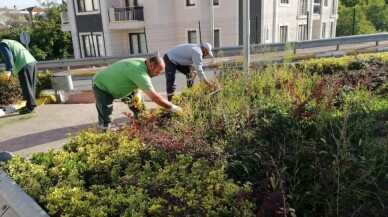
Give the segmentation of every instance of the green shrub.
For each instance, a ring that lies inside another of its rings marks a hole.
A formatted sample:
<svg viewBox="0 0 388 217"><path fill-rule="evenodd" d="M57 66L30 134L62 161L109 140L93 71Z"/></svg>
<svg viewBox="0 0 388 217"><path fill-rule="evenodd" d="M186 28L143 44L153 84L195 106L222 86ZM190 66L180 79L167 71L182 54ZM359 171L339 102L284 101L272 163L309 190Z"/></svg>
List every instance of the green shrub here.
<svg viewBox="0 0 388 217"><path fill-rule="evenodd" d="M9 81L4 81L0 80L0 94L1 92L0 101L0 105L6 105L13 104L21 100L22 100L22 94L19 83L18 79L13 76L11 76Z"/></svg>
<svg viewBox="0 0 388 217"><path fill-rule="evenodd" d="M0 94L1 92L0 101L0 105L8 105L17 103L23 99L21 88L18 80L17 76L11 76L9 81L0 81ZM36 97L39 97L42 90L48 89L52 89L51 79L50 78L52 77L53 73L48 71L44 72L40 71L38 73L36 87Z"/></svg>
<svg viewBox="0 0 388 217"><path fill-rule="evenodd" d="M53 76L53 73L47 70L46 72L40 71L39 70L38 75L36 87L36 97L39 97L41 92L44 90L51 89L52 89L51 77Z"/></svg>
<svg viewBox="0 0 388 217"><path fill-rule="evenodd" d="M195 125L197 133L203 136L209 143L224 149L228 162L228 175L239 183L251 182L257 187L254 191L263 196L256 198L260 213L265 211L266 201L273 194L278 194L292 207L297 209L297 214L304 216L346 216L357 211L362 216L376 216L382 209L377 198L387 204L388 198L383 186L378 187L374 184L379 180L381 184L387 182L386 173L388 165L384 163L387 152L387 119L388 103L379 96L370 85L372 80L368 73L374 75L376 68L371 67L369 72L362 66L358 72L362 75L350 77L348 73L340 73L313 75L297 72L291 72L281 67L268 67L254 71L247 75L233 69L218 78L223 89L218 94L210 96L214 89L204 85L199 85L185 91L176 101L183 106L188 114L179 126L182 128ZM340 60L331 68L344 70L348 67ZM387 79L380 79L380 84L385 84ZM291 199L283 195L290 195Z"/></svg>
<svg viewBox="0 0 388 217"><path fill-rule="evenodd" d="M225 161L218 159L212 160L187 153L171 156L166 151L147 147L134 140L130 142L124 133L108 133L84 132L69 141L62 151L36 154L28 161L17 157L2 165L3 169L20 184L25 191L35 198L51 216L179 216L253 216L255 205L249 201L251 190L249 186L238 186L225 174Z"/></svg>
<svg viewBox="0 0 388 217"><path fill-rule="evenodd" d="M388 138L388 102L386 98L386 58L380 55L369 58L365 55L354 58L313 60L304 66L266 64L262 66L252 67L249 74L242 73L239 64L223 64L218 70L217 83L207 84L198 84L174 97L173 102L183 107L185 112L184 116L175 116L163 109L147 110L139 115L139 119L118 133L97 133L92 130L86 131L71 139L59 153L37 154L26 163L15 160L3 165L4 170L18 172L11 172L28 192L41 191L43 195L33 194L52 216L78 215L112 216L286 216L352 216L378 216L384 213L384 204L388 204L387 174ZM32 182L23 181L33 176ZM29 173L39 169L35 176Z"/></svg>

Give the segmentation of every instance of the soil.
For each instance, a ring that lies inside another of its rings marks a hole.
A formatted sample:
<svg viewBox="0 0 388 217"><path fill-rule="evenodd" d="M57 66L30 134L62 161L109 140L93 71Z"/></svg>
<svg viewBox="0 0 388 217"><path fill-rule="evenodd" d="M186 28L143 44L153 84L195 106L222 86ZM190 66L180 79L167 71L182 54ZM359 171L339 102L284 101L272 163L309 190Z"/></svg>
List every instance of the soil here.
<svg viewBox="0 0 388 217"><path fill-rule="evenodd" d="M91 103L95 103L95 99L94 96L93 91L86 91L84 92L71 94L68 100L68 101L64 102L67 104L78 104Z"/></svg>

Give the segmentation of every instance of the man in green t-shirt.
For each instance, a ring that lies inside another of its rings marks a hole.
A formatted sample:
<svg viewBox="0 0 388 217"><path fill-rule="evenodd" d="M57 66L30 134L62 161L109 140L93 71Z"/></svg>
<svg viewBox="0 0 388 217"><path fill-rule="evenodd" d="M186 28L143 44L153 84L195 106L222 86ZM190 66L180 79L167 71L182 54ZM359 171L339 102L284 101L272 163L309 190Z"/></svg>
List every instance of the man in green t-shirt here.
<svg viewBox="0 0 388 217"><path fill-rule="evenodd" d="M35 108L37 106L35 100L36 91L37 71L37 66L35 58L31 55L29 51L20 43L16 41L4 39L0 41L0 55L4 58L5 64L5 72L1 74L1 80L8 80L11 74L18 76L19 81L22 91L23 96L26 101L26 106L19 110L19 114L26 114L32 112Z"/></svg>
<svg viewBox="0 0 388 217"><path fill-rule="evenodd" d="M93 90L96 101L96 106L98 113L98 121L100 126L105 130L110 128L111 121L111 116L113 109L113 100L122 98L127 96L133 92L140 90L148 96L153 101L160 106L168 109L173 112L178 113L182 112L181 108L171 103L155 91L151 82L151 77L157 76L165 70L165 64L162 58L158 56L147 59L141 58L133 58L121 60L98 72L93 79Z"/></svg>

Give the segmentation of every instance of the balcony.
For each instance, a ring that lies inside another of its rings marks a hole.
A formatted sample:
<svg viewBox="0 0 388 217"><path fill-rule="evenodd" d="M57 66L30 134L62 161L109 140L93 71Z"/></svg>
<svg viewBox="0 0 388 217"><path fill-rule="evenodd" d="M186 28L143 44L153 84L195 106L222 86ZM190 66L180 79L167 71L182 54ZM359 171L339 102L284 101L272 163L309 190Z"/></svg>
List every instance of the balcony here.
<svg viewBox="0 0 388 217"><path fill-rule="evenodd" d="M128 7L126 8L109 8L109 18L110 22L109 25L110 29L126 29L143 28L144 26L144 16L143 7Z"/></svg>
<svg viewBox="0 0 388 217"><path fill-rule="evenodd" d="M61 30L64 31L71 31L71 28L69 20L68 12L61 12Z"/></svg>

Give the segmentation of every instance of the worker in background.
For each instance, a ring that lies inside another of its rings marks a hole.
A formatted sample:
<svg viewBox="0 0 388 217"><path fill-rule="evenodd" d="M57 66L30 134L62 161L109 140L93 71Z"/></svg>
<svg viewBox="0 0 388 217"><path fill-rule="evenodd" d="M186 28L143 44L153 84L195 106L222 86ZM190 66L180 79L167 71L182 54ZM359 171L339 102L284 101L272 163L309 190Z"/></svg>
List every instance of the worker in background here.
<svg viewBox="0 0 388 217"><path fill-rule="evenodd" d="M16 41L4 39L0 41L0 53L3 58L5 62L5 72L2 73L1 78L3 80L9 80L10 75L12 74L18 77L24 99L26 100L26 105L19 110L19 114L27 114L33 112L36 107L37 107L35 99L36 91L37 73L37 63L35 59L25 47L20 43Z"/></svg>
<svg viewBox="0 0 388 217"><path fill-rule="evenodd" d="M93 90L96 101L96 106L98 113L98 120L99 124L103 130L109 130L112 121L111 116L113 109L113 99L119 99L129 96L132 92L136 92L136 96L141 98L140 92L144 93L154 102L160 106L165 108L175 113L180 113L183 111L180 107L173 104L156 92L151 82L151 78L157 76L165 70L165 64L163 60L160 56L157 56L146 59L142 58L132 58L121 60L98 72L93 79Z"/></svg>
<svg viewBox="0 0 388 217"><path fill-rule="evenodd" d="M163 58L165 62L166 68L165 72L166 80L166 88L168 99L170 102L174 94L176 88L175 81L176 69L182 73L186 76L187 80L187 86L190 87L193 85L195 74L199 76L200 80L206 83L210 83L207 78L203 71L203 59L206 57L213 57L212 49L212 45L208 43L205 43L201 45L193 44L183 44L173 47L167 51ZM192 72L191 68L195 68L195 73Z"/></svg>

